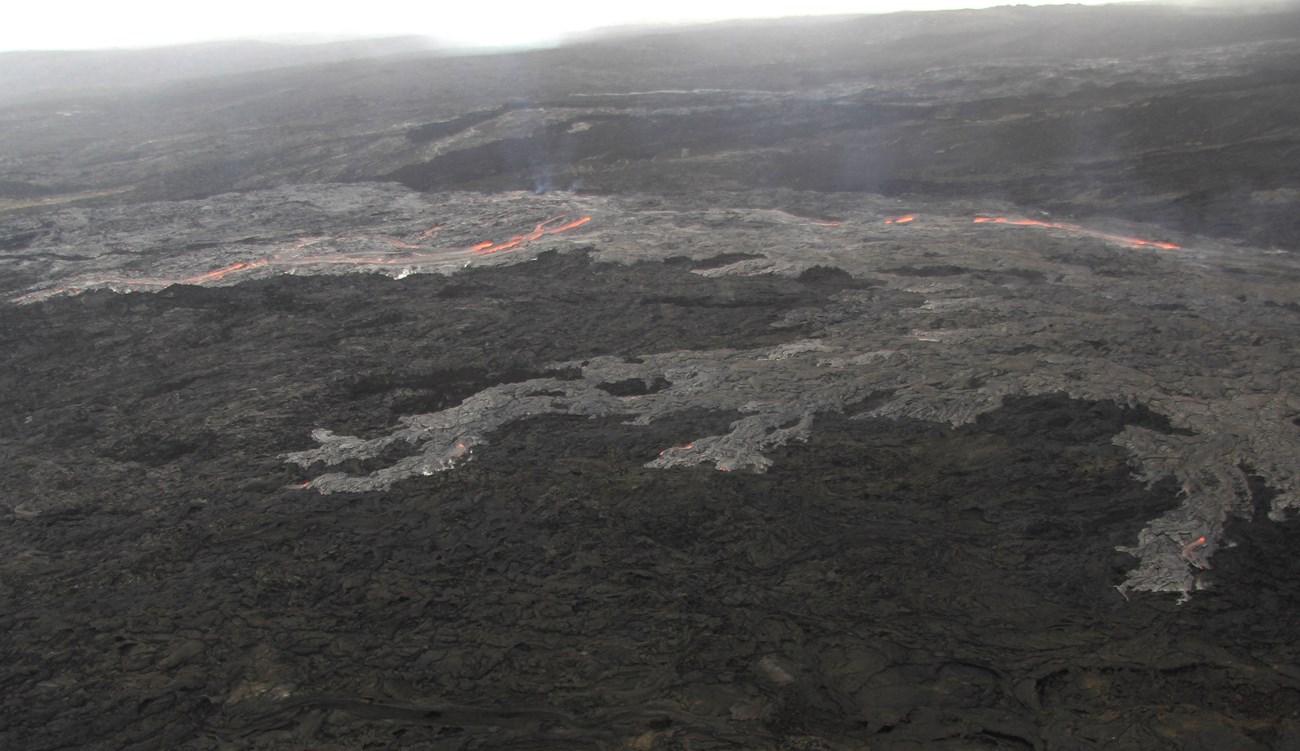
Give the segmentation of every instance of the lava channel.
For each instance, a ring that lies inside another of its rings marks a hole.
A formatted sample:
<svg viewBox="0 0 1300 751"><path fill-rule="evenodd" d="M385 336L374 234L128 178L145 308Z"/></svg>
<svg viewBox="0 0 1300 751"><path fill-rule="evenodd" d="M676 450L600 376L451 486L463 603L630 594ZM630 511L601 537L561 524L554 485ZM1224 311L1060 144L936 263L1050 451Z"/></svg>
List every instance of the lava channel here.
<svg viewBox="0 0 1300 751"><path fill-rule="evenodd" d="M332 239L327 237L300 238L287 248L264 258L235 263L210 271L185 277L167 278L139 278L103 277L79 281L75 285L30 293L14 298L14 302L30 302L60 295L77 295L89 290L109 286L122 287L132 291L167 287L174 284L202 286L257 269L268 268L280 272L297 267L341 265L370 266L417 266L422 263L441 261L456 253L469 253L484 255L514 250L541 237L575 229L592 221L589 215L570 221L568 216L560 215L541 221L531 231L501 242L488 241L457 249L433 248L388 237L366 237L354 238L376 244L386 244L397 252L369 251L327 253L313 256L302 256L292 252ZM431 240L443 228L439 224L419 234L417 242Z"/></svg>
<svg viewBox="0 0 1300 751"><path fill-rule="evenodd" d="M1163 242L1146 240L1140 238L1092 230L1074 224L1036 221L1027 219L1015 219L1004 217L979 217L974 218L973 222L979 224L989 223L994 224L1004 224L1016 226L1030 226L1061 230L1069 233L1096 238L1119 244L1135 247L1151 247L1169 250L1182 249L1179 245Z"/></svg>
<svg viewBox="0 0 1300 751"><path fill-rule="evenodd" d="M532 231L524 235L520 235L500 243L486 242L480 243L472 247L473 252L481 255L485 255L513 249L520 245L540 238L545 235L554 234L567 231L583 225L591 221L591 217L587 216L559 225L554 224L565 220L566 216L561 215L546 220L537 224Z"/></svg>

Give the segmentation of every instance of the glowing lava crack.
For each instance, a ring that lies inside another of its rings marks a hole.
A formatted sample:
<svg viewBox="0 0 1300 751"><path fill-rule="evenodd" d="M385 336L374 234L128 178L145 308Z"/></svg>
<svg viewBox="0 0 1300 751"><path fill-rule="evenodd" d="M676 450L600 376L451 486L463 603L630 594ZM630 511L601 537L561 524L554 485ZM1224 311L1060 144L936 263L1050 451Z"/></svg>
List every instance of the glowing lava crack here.
<svg viewBox="0 0 1300 751"><path fill-rule="evenodd" d="M1088 229L1076 224L1047 222L1025 219L1016 219L1000 217L976 217L973 221L978 224L1003 224L1007 225L1036 227L1061 230L1072 234L1097 238L1118 244L1136 247L1150 247L1168 250L1181 250L1181 246L1166 242L1145 240L1140 238Z"/></svg>

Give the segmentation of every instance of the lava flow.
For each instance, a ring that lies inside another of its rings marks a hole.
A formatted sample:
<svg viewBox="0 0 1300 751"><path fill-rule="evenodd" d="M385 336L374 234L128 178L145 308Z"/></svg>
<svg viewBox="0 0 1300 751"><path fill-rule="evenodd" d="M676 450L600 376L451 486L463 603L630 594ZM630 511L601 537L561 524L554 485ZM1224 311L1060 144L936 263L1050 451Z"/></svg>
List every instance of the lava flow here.
<svg viewBox="0 0 1300 751"><path fill-rule="evenodd" d="M885 224L907 224L916 221L917 217L914 213L902 216L885 220Z"/></svg>
<svg viewBox="0 0 1300 751"><path fill-rule="evenodd" d="M558 233L570 230L587 223L591 220L590 215L558 226L550 226L557 222L568 218L562 215L538 223L532 231L524 235L520 235L500 243L484 242L473 246L472 250L477 254L486 255L514 248L522 244L539 238L545 235Z"/></svg>
<svg viewBox="0 0 1300 751"><path fill-rule="evenodd" d="M268 260L259 259L249 262L237 262L226 267L175 281L168 281L162 280L154 282L147 280L141 280L146 284L151 283L165 285L175 283L190 285L201 285L207 282L218 281L233 273L270 265Z"/></svg>
<svg viewBox="0 0 1300 751"><path fill-rule="evenodd" d="M395 238L366 236L330 238L317 236L301 238L265 258L239 262L207 272L185 277L169 278L136 278L104 277L80 280L76 285L35 292L15 298L15 302L30 302L58 295L75 295L96 287L113 286L131 290L137 290L166 287L173 284L202 285L223 280L229 276L264 268L281 272L300 267L325 266L388 266L405 267L402 276L412 273L410 269L423 263L443 262L459 253L484 255L512 250L542 237L571 230L592 221L590 215L571 221L567 216L561 215L541 221L529 232L501 242L486 241L467 248L436 248L421 244L433 239L442 228L440 224L423 231L414 243ZM381 244L389 246L396 252L370 250L303 255L299 251L332 239L352 243L359 241L372 245Z"/></svg>
<svg viewBox="0 0 1300 751"><path fill-rule="evenodd" d="M1170 250L1180 249L1181 246L1170 243L1146 240L1139 238L1091 230L1074 224L1047 222L1025 219L1012 219L1005 217L976 217L973 223L986 223L1005 224L1017 226L1031 226L1062 230L1068 232L1097 238L1120 244L1129 245L1135 247L1152 247Z"/></svg>

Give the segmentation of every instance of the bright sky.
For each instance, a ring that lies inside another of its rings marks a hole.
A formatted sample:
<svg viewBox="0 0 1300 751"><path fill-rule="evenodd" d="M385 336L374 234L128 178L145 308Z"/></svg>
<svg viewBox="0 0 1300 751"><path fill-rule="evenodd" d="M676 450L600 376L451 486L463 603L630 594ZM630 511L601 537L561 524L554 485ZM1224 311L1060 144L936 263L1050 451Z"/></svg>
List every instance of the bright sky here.
<svg viewBox="0 0 1300 751"><path fill-rule="evenodd" d="M652 22L704 21L731 18L986 7L1011 3L1048 4L1029 0L651 0L645 3L623 3L618 0L516 0L507 2L488 0L435 0L427 3L408 0L365 0L353 2L286 0L227 0L188 2L173 0L18 0L9 4L0 23L0 50L35 49L71 49L154 46L221 39L272 38L285 34L335 36L422 35L462 44L494 46L552 42L564 35L597 27ZM1101 4L1107 0L1082 0L1090 4Z"/></svg>

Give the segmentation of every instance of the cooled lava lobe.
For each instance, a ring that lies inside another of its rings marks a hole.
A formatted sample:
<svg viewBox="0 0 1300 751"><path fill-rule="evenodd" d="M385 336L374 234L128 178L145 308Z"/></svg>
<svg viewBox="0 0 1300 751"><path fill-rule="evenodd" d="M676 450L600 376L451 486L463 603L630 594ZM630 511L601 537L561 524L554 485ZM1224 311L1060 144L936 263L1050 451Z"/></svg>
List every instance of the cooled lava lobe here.
<svg viewBox="0 0 1300 751"><path fill-rule="evenodd" d="M1294 14L1233 18L1152 10L1004 9L987 13L732 27L706 50L694 31L608 40L522 56L369 62L259 74L107 99L6 104L0 126L18 132L0 225L0 479L0 745L16 748L739 748L821 749L1008 748L1258 749L1300 746L1300 366L1300 263L1293 254L1295 175L1284 168L1295 141ZM934 56L962 40L961 66ZM283 93L327 75L333 87Z"/></svg>
<svg viewBox="0 0 1300 751"><path fill-rule="evenodd" d="M1154 227L975 222L1008 209L992 204L900 204L884 197L751 192L698 198L411 194L390 186L325 186L190 202L48 216L64 250L57 259L32 249L48 290L101 274L109 256L93 248L126 247L186 280L219 263L220 246L165 252L180 226L224 238L236 225L248 235L225 253L281 255L308 222L317 240L293 265L266 264L153 293L67 292L4 308L7 396L4 634L12 651L7 735L23 747L129 742L287 747L324 743L470 747L511 743L588 747L686 742L903 746L909 743L1068 744L1127 733L1125 743L1264 747L1294 736L1296 559L1296 262L1187 235L1174 251L1124 240L1160 234ZM458 233L511 237L530 238L501 253L475 254ZM593 219L562 234L526 231L557 212ZM329 262L344 245L365 262L348 275ZM256 205L298 206L254 223ZM452 234L451 248L438 249L430 224ZM135 289L121 266L112 286ZM375 201L394 209L360 220Z"/></svg>

